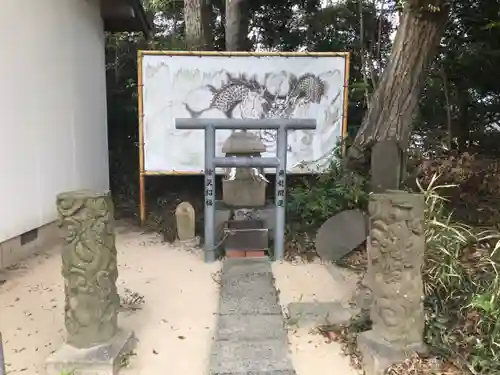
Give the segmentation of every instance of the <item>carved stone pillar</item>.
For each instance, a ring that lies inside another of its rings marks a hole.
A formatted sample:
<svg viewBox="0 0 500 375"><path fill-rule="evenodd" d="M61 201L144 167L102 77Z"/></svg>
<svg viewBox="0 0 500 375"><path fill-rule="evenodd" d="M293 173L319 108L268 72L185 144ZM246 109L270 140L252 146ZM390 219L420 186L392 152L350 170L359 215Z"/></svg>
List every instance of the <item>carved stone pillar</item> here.
<svg viewBox="0 0 500 375"><path fill-rule="evenodd" d="M368 280L372 294L372 302L370 316L373 323L372 330L362 333L357 340L362 353L367 375L380 374L394 363L401 361L412 352L423 350L424 313L423 304L424 293L421 269L423 265L425 248L424 225L424 212L425 204L423 195L391 190L384 193L372 194L369 203L370 225L370 240L368 246Z"/></svg>
<svg viewBox="0 0 500 375"><path fill-rule="evenodd" d="M65 244L62 255L62 272L65 282L65 323L67 331L67 343L78 348L88 348L110 340L117 332L117 313L119 306L119 299L116 288L116 281L118 276L115 241L113 230L113 208L110 194L96 194L84 191L58 194L57 202L60 224L64 228Z"/></svg>
<svg viewBox="0 0 500 375"><path fill-rule="evenodd" d="M117 316L120 302L116 287L116 281L118 276L114 229L113 204L109 193L96 193L89 191L75 191L58 194L57 199L57 208L59 215L59 222L64 234L64 246L62 252L62 271L65 287L65 324L67 332L67 343L47 360L48 374L57 374L61 371L81 371L76 373L86 374L85 370L107 369L106 374L114 374L115 362L120 354L131 349L132 334L119 331L117 324Z"/></svg>

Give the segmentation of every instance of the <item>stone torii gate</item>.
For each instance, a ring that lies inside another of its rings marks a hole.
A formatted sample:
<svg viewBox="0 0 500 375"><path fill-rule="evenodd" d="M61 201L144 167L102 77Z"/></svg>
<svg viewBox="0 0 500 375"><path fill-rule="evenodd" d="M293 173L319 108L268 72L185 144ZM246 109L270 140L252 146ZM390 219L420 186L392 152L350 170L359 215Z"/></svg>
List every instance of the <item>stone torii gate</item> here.
<svg viewBox="0 0 500 375"><path fill-rule="evenodd" d="M205 189L204 246L205 262L212 262L216 261L215 224L215 168L219 167L232 168L267 168L272 167L276 168L275 217L274 256L275 260L281 260L284 256L285 212L286 202L286 176L287 140L288 130L316 130L316 119L198 119L186 118L175 120L176 129L200 129L205 130ZM277 129L277 157L215 157L215 133L217 129L244 130Z"/></svg>

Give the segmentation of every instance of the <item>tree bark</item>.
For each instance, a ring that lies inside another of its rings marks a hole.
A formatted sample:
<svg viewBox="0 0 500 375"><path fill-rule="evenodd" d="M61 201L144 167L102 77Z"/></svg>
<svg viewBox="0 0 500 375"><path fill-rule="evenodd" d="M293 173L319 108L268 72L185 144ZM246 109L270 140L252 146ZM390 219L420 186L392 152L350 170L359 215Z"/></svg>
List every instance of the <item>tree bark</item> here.
<svg viewBox="0 0 500 375"><path fill-rule="evenodd" d="M208 50L212 49L211 11L211 4L210 0L184 0L184 10L185 30L186 42L188 50Z"/></svg>
<svg viewBox="0 0 500 375"><path fill-rule="evenodd" d="M225 42L227 51L243 51L248 50L248 32L249 28L248 5L247 0L226 0L226 5L225 16L226 20L225 29Z"/></svg>
<svg viewBox="0 0 500 375"><path fill-rule="evenodd" d="M422 87L424 82L426 70L433 57L442 36L448 16L448 9L444 0L430 0L426 1L410 0L406 4L392 49L391 55L378 86L371 99L371 104L364 118L361 126L347 155L347 161L352 166L369 165L369 155L371 148L377 141L386 140L396 140L400 148L405 151L408 146L409 138Z"/></svg>

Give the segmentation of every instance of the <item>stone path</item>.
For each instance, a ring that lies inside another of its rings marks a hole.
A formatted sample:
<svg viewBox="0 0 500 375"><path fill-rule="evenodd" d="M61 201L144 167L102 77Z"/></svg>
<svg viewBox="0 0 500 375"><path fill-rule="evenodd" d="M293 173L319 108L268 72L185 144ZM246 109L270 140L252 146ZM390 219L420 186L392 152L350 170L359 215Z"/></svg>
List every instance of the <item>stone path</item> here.
<svg viewBox="0 0 500 375"><path fill-rule="evenodd" d="M221 277L221 287L216 335L212 350L210 368L210 375L296 375L295 371L288 353L288 341L285 326L269 260L260 258L244 258L224 260Z"/></svg>

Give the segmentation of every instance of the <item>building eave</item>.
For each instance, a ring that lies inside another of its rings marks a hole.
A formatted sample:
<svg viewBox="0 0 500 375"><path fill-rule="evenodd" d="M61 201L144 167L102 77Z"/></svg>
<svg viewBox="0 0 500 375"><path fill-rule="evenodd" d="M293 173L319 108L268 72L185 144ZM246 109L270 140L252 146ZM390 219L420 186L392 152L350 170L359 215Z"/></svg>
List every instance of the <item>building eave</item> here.
<svg viewBox="0 0 500 375"><path fill-rule="evenodd" d="M101 0L101 12L104 23L104 29L108 32L143 32L148 38L151 34L153 28L151 19L148 15L143 6L141 0Z"/></svg>

